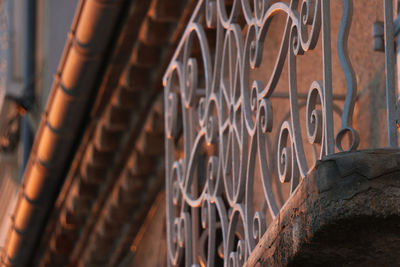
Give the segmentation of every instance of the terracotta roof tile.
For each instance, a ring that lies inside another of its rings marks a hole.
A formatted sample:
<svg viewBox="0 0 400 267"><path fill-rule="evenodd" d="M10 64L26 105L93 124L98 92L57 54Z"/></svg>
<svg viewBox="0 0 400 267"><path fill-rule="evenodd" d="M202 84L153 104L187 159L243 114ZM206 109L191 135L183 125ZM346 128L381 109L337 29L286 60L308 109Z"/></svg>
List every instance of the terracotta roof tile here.
<svg viewBox="0 0 400 267"><path fill-rule="evenodd" d="M151 17L147 17L142 25L139 36L140 41L148 45L157 45L164 44L168 43L170 38L170 34L172 26L170 22L164 22L155 20Z"/></svg>
<svg viewBox="0 0 400 267"><path fill-rule="evenodd" d="M174 22L178 20L180 18L182 5L181 1L177 0L157 0L153 6L153 7L150 13L151 17L159 21L163 21Z"/></svg>
<svg viewBox="0 0 400 267"><path fill-rule="evenodd" d="M117 91L112 100L115 105L128 109L131 108L137 108L142 106L142 95L140 91L134 91L130 90L125 87L120 87Z"/></svg>
<svg viewBox="0 0 400 267"><path fill-rule="evenodd" d="M110 129L119 131L123 131L128 129L130 125L132 114L132 110L129 108L125 108L121 106L116 105L112 105L110 108L109 112L107 114L104 119L104 123L106 127L110 130Z"/></svg>
<svg viewBox="0 0 400 267"><path fill-rule="evenodd" d="M68 154L64 152L69 151L69 144L70 143L66 142L68 138L65 136L61 135L51 128L49 124L45 124L43 128L41 133L42 137L37 147L37 157L39 161L46 165L52 165L53 168L60 167L65 161Z"/></svg>
<svg viewBox="0 0 400 267"><path fill-rule="evenodd" d="M102 124L98 124L95 135L93 139L93 141L98 148L105 150L114 150L118 147L121 140L121 138L123 134L121 130L117 130L111 129Z"/></svg>
<svg viewBox="0 0 400 267"><path fill-rule="evenodd" d="M70 50L69 55L64 64L64 68L60 78L61 86L71 94L75 94L78 89L80 94L87 96L90 92L93 87L95 81L92 79L88 79L88 77L92 77L96 75L100 67L102 57L90 57L82 54L78 49L76 44L72 45Z"/></svg>
<svg viewBox="0 0 400 267"><path fill-rule="evenodd" d="M83 197L94 198L96 198L97 197L100 186L98 183L89 183L81 179L79 179L77 185L78 190L78 194Z"/></svg>
<svg viewBox="0 0 400 267"><path fill-rule="evenodd" d="M135 66L145 67L150 68L155 67L159 62L161 54L161 51L154 46L139 42L137 42L133 50L132 58L131 60L135 62Z"/></svg>
<svg viewBox="0 0 400 267"><path fill-rule="evenodd" d="M48 116L48 124L55 130L59 132L68 132L78 127L78 121L74 116L70 116L71 113L80 113L84 111L86 98L74 96L69 94L59 85L55 90L55 92L51 102L50 107L52 111Z"/></svg>
<svg viewBox="0 0 400 267"><path fill-rule="evenodd" d="M124 190L132 193L137 192L141 190L143 190L144 184L144 182L142 178L134 175L127 169L125 169L121 175L126 177L123 177L120 185Z"/></svg>
<svg viewBox="0 0 400 267"><path fill-rule="evenodd" d="M81 28L78 23L76 34L76 39L81 49L89 50L91 53L100 54L106 49L107 43L103 42L103 35L109 36L115 29L113 23L108 22L116 21L120 13L120 9L122 0L105 1L103 0L87 0L88 3L83 6L81 13L80 23L85 23ZM98 23L98 21L102 21L107 23Z"/></svg>
<svg viewBox="0 0 400 267"><path fill-rule="evenodd" d="M97 167L90 164L82 164L80 168L80 172L81 178L85 183L92 183L90 184L100 183L104 181L108 172L106 170L107 166Z"/></svg>
<svg viewBox="0 0 400 267"><path fill-rule="evenodd" d="M132 64L128 68L127 75L125 75L125 79L123 82L123 84L127 90L134 91L139 91L149 87L150 85L150 81L151 77L150 76L151 72L146 68L136 66Z"/></svg>
<svg viewBox="0 0 400 267"><path fill-rule="evenodd" d="M87 147L83 160L85 162L94 166L98 167L102 167L113 162L114 152L116 151L112 150L101 150L97 147L96 147L94 143L90 142Z"/></svg>

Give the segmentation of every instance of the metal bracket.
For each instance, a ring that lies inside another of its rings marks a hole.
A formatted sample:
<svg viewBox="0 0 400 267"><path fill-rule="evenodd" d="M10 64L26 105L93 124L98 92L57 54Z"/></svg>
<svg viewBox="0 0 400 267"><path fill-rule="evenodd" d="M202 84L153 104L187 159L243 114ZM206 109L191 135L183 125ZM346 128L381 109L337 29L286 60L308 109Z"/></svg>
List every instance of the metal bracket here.
<svg viewBox="0 0 400 267"><path fill-rule="evenodd" d="M378 21L373 23L372 34L374 39L373 40L373 50L376 51L383 52L385 51L384 36L384 22L380 21ZM397 36L400 32L400 18L398 15L397 17L393 23L394 27L394 36L397 37Z"/></svg>

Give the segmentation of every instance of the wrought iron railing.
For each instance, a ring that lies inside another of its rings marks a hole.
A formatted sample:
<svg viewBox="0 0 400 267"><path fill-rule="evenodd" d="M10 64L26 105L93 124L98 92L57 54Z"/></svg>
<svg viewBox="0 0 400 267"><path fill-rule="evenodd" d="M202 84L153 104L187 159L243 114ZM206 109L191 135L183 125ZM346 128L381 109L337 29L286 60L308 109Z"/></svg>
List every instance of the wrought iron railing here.
<svg viewBox="0 0 400 267"><path fill-rule="evenodd" d="M359 135L353 126L353 112L357 97L357 79L349 58L347 45L353 12L353 0L343 0L335 50L340 66L332 68L331 24L330 0L277 1L259 0L201 0L198 4L164 77L165 94L166 170L168 255L171 265L189 265L196 264L215 266L222 262L227 266L242 266L267 228L269 222L276 217L280 209L295 190L299 182L314 166L316 161L329 154L357 149L360 139ZM386 89L388 130L388 144L392 147L397 146L397 100L395 96L393 26L393 4L391 0L385 0ZM341 72L344 88L335 93L333 89L333 68ZM298 61L312 53L318 58L314 66L300 65ZM299 79L302 75L312 78L310 82ZM269 40L279 41L270 45ZM272 51L275 57L268 55Z"/></svg>

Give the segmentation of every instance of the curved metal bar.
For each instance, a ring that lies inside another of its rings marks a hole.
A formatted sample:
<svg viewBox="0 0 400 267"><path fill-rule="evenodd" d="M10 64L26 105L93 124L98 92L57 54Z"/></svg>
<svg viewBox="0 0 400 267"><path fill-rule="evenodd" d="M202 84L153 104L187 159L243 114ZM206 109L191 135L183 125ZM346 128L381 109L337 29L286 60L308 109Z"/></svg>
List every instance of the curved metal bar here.
<svg viewBox="0 0 400 267"><path fill-rule="evenodd" d="M352 21L353 9L353 0L343 0L342 17L339 31L337 44L338 54L339 60L346 79L346 96L343 111L341 125L341 129L337 135L335 140L336 146L339 151L343 151L341 142L343 137L345 133L349 132L353 141L348 150L353 150L357 149L359 136L352 127L352 123L354 107L356 101L357 93L357 82L355 77L355 73L353 68L349 57L347 44L348 40L349 33Z"/></svg>
<svg viewBox="0 0 400 267"><path fill-rule="evenodd" d="M351 127L352 125L352 118L357 91L357 82L355 77L355 73L350 60L348 52L348 48L347 44L351 25L352 21L353 9L353 0L343 0L343 13L342 17L338 36L337 47L339 60L344 74L346 79L346 97L344 107L343 109L342 122L341 121L342 128Z"/></svg>

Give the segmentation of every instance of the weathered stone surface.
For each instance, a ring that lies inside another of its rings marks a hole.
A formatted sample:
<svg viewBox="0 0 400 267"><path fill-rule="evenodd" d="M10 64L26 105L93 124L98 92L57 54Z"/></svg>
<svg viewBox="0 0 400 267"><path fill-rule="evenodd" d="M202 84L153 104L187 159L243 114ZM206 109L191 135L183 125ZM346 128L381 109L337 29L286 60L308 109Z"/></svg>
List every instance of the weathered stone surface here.
<svg viewBox="0 0 400 267"><path fill-rule="evenodd" d="M341 153L325 158L317 163L316 167L300 184L297 189L270 226L260 242L247 261L245 266L400 266L400 151L390 150L369 150L346 153Z"/></svg>

